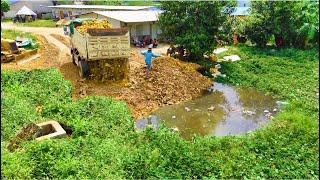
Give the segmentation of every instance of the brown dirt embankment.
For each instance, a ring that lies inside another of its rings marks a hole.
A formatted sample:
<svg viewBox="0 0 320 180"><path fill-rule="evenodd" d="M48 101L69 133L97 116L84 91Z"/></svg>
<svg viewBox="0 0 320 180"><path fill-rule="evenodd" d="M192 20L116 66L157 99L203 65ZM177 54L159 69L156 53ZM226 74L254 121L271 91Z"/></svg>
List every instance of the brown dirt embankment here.
<svg viewBox="0 0 320 180"><path fill-rule="evenodd" d="M119 100L125 101L131 109L132 114L135 119L144 116L162 106L175 104L192 99L201 95L203 90L210 86L211 80L203 76L195 70L200 67L198 64L183 62L172 58L162 57L153 61L151 73L149 78L146 77L146 72L145 67L136 68L130 71L129 81L126 85L113 83L100 83L95 81L83 80L79 80L75 85L74 97L82 97L90 94L93 95L102 95L111 96Z"/></svg>

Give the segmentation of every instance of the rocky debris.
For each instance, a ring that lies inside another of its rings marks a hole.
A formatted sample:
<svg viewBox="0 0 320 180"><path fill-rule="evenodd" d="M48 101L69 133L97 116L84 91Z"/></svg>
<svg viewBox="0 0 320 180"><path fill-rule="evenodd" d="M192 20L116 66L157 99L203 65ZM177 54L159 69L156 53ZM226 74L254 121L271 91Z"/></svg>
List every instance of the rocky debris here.
<svg viewBox="0 0 320 180"><path fill-rule="evenodd" d="M238 107L232 107L231 110L231 112L240 112L242 110Z"/></svg>
<svg viewBox="0 0 320 180"><path fill-rule="evenodd" d="M219 54L228 50L229 49L223 48L218 48L214 50L213 53L215 54Z"/></svg>
<svg viewBox="0 0 320 180"><path fill-rule="evenodd" d="M269 113L269 110L264 110L264 113Z"/></svg>
<svg viewBox="0 0 320 180"><path fill-rule="evenodd" d="M220 64L216 64L215 67L216 69L220 69L221 67L221 65Z"/></svg>
<svg viewBox="0 0 320 180"><path fill-rule="evenodd" d="M215 106L212 106L207 109L210 111L214 111L215 110Z"/></svg>
<svg viewBox="0 0 320 180"><path fill-rule="evenodd" d="M255 112L247 110L243 110L242 112L247 115L252 115L257 114Z"/></svg>
<svg viewBox="0 0 320 180"><path fill-rule="evenodd" d="M152 111L161 106L175 104L192 99L201 95L203 90L206 90L210 85L212 83L210 79L200 74L196 69L200 67L200 66L194 63L183 62L169 57L159 57L161 58L154 59L152 63L152 69L148 78L146 76L146 68L144 67L136 68L130 72L130 76L129 87L121 90L120 97L116 98L126 101L129 106L133 111L132 112L134 118L142 117L144 115Z"/></svg>
<svg viewBox="0 0 320 180"><path fill-rule="evenodd" d="M238 61L242 59L237 55L231 55L229 56L225 56L222 58L226 61L233 61L231 62L235 61Z"/></svg>
<svg viewBox="0 0 320 180"><path fill-rule="evenodd" d="M85 79L80 79L79 81L78 79L78 84L79 88L78 89L78 96L81 98L85 97L85 95L86 97L88 93L87 89L88 91L88 86L89 85L85 84Z"/></svg>
<svg viewBox="0 0 320 180"><path fill-rule="evenodd" d="M88 61L88 65L89 67L91 76L90 77L91 79L98 80L104 82L113 81L117 81L128 80L129 68L129 62L128 58L115 58L113 59L107 59L96 61Z"/></svg>
<svg viewBox="0 0 320 180"><path fill-rule="evenodd" d="M11 152L20 147L20 145L23 141L35 139L36 132L37 133L40 129L40 127L33 123L30 123L22 128L14 138L10 140L8 145L7 146L8 150L11 151Z"/></svg>
<svg viewBox="0 0 320 180"><path fill-rule="evenodd" d="M190 110L190 108L186 107L184 108L188 113Z"/></svg>

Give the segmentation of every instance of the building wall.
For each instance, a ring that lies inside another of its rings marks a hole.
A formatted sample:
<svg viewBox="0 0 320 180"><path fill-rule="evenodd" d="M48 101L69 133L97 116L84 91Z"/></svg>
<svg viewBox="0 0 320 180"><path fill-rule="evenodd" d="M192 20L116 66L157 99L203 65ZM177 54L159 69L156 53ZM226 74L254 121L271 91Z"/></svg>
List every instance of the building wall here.
<svg viewBox="0 0 320 180"><path fill-rule="evenodd" d="M152 35L150 36L154 39L155 38L157 39L159 35L159 32L161 32L158 25L157 26L156 22L149 22L131 23L127 23L121 22L118 20L114 19L104 16L93 13L89 13L87 14L83 14L78 17L83 18L90 18L107 19L110 23L113 29L114 28L121 28L125 27L129 29L130 35L132 39L137 36ZM151 35L150 33L150 27L151 29Z"/></svg>
<svg viewBox="0 0 320 180"><path fill-rule="evenodd" d="M15 3L10 5L10 10L4 14L5 17L10 18L14 17L17 12L24 6L26 6L36 13L50 13L51 11L51 9L46 7L47 6L51 6L53 5L52 1L46 0L35 0L31 1L19 1Z"/></svg>
<svg viewBox="0 0 320 180"><path fill-rule="evenodd" d="M113 29L114 28L120 28L121 26L121 25L120 21L110 18L97 14L93 13L89 13L87 14L83 14L78 17L81 18L94 18L103 19L107 19L111 25Z"/></svg>

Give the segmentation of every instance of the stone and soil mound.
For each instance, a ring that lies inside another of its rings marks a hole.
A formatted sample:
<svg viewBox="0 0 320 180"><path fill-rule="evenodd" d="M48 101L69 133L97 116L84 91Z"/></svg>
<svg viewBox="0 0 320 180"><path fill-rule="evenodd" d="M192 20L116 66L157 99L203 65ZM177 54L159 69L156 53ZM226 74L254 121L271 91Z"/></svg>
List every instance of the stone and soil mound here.
<svg viewBox="0 0 320 180"><path fill-rule="evenodd" d="M119 98L120 99L126 101L133 111L133 117L135 118L140 117L164 105L170 105L179 103L183 101L186 101L201 95L203 90L207 89L210 85L212 83L210 79L200 74L197 70L200 66L196 64L184 62L168 57L162 57L154 60L152 64L152 68L149 79L146 76L146 71L145 67L137 68L132 71L131 70L129 87L124 90Z"/></svg>

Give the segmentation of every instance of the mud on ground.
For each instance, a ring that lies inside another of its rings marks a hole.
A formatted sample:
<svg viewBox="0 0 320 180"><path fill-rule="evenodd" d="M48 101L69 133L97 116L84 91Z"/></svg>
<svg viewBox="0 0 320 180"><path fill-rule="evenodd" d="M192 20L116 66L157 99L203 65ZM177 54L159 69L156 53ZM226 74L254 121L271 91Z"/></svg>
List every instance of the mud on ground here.
<svg viewBox="0 0 320 180"><path fill-rule="evenodd" d="M40 52L41 57L37 60L19 66L15 63L11 63L1 64L3 69L28 69L26 70L54 67L58 68L66 79L72 82L73 87L73 91L72 95L74 99L81 98L90 95L110 96L116 99L124 101L127 103L132 113L133 118L135 119L148 114L159 107L178 103L192 99L201 95L201 91L209 87L211 83L210 79L206 78L195 70L200 66L196 64L183 62L169 57L163 57L153 60L152 69L149 78L146 78L146 71L143 58L136 53L138 52L132 52L132 57L129 58L130 71L129 72L129 82L115 83L109 81L103 82L95 80L81 79L78 74L78 68L72 63L71 56L62 53L55 45L50 43L42 36L38 36L41 45Z"/></svg>
<svg viewBox="0 0 320 180"><path fill-rule="evenodd" d="M38 50L39 55L40 53L40 58L38 58L34 60L27 63L21 65L17 65L17 63L12 61L13 62L5 63L1 63L1 68L7 70L17 70L22 69L29 70L36 69L40 69L52 67L59 67L59 61L56 60L59 59L59 50L55 45L48 42L44 36L37 35L38 42L40 43L40 47Z"/></svg>
<svg viewBox="0 0 320 180"><path fill-rule="evenodd" d="M65 37L62 36L58 34L50 34L50 35L61 42L66 46L69 48L71 48L70 40Z"/></svg>

